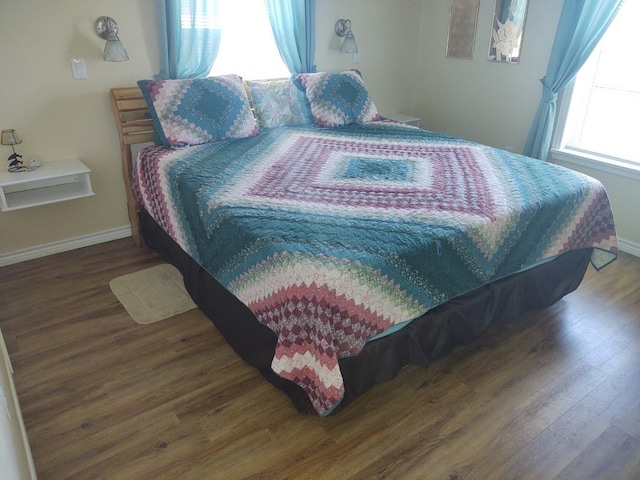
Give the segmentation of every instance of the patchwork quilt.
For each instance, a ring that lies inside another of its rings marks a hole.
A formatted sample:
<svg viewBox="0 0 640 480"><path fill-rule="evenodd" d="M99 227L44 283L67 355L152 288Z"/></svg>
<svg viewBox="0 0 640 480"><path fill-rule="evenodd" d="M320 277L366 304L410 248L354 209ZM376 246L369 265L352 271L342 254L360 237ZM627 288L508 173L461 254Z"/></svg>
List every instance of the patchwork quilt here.
<svg viewBox="0 0 640 480"><path fill-rule="evenodd" d="M271 369L304 388L319 415L328 414L341 400L344 390L338 359L357 354L369 339L402 326L436 306L487 283L528 268L573 249L593 248L592 264L599 269L617 257L618 250L614 222L606 191L597 180L558 166L478 144L388 122L375 122L321 129L310 125L265 129L257 136L183 148L147 147L139 152L134 183L141 204L178 244L223 285L252 310L258 320L273 330L278 338Z"/></svg>

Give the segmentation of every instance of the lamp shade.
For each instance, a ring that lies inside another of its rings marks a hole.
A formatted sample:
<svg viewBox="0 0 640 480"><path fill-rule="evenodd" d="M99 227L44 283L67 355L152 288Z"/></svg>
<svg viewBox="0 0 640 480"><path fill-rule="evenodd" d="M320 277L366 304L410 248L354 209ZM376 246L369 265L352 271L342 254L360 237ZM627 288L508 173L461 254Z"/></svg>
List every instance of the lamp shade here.
<svg viewBox="0 0 640 480"><path fill-rule="evenodd" d="M130 60L126 50L120 40L116 37L113 39L109 38L106 42L103 56L103 60L111 62L120 62Z"/></svg>
<svg viewBox="0 0 640 480"><path fill-rule="evenodd" d="M346 53L357 53L359 52L357 44L353 33L349 30L345 37L339 52Z"/></svg>
<svg viewBox="0 0 640 480"><path fill-rule="evenodd" d="M14 129L5 129L7 130L2 130L0 143L3 145L16 145L22 143L22 141L16 133Z"/></svg>
<svg viewBox="0 0 640 480"><path fill-rule="evenodd" d="M353 33L351 29L351 21L348 19L339 19L335 25L335 32L338 37L345 37L340 48L340 52L345 53L352 53L354 54L359 53L358 47Z"/></svg>

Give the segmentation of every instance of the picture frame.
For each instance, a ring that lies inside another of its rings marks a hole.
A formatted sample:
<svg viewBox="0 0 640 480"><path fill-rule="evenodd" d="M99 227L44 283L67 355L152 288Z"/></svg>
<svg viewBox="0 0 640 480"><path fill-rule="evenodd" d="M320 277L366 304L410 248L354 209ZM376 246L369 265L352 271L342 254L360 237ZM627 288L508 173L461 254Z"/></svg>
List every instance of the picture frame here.
<svg viewBox="0 0 640 480"><path fill-rule="evenodd" d="M465 59L472 59L475 46L475 42L479 5L479 0L451 0L451 4L449 24L447 43L446 56L451 57Z"/></svg>
<svg viewBox="0 0 640 480"><path fill-rule="evenodd" d="M496 0L493 18L491 36L489 46L488 59L491 61L512 64L517 64L520 60L526 20L528 4L528 0Z"/></svg>

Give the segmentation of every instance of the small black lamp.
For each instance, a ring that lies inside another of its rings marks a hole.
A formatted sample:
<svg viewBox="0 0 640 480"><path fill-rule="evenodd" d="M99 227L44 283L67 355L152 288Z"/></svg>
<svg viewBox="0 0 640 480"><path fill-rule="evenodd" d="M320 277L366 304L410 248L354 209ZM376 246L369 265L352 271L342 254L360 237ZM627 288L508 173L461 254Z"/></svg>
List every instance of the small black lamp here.
<svg viewBox="0 0 640 480"><path fill-rule="evenodd" d="M3 145L9 145L12 147L13 153L8 157L9 165L8 171L13 173L18 172L29 171L29 167L25 166L22 161L22 156L15 152L15 145L22 143L22 140L19 138L14 129L5 129L7 130L2 130L0 143Z"/></svg>

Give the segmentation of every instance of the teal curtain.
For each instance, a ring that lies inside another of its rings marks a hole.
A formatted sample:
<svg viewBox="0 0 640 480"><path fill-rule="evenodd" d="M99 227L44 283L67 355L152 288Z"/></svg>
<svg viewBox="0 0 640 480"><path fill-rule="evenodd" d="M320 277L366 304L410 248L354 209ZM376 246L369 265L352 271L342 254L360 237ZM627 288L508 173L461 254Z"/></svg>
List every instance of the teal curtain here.
<svg viewBox="0 0 640 480"><path fill-rule="evenodd" d="M281 56L291 73L304 73L315 72L316 68L314 63L315 51L315 0L265 0L268 14L278 48Z"/></svg>
<svg viewBox="0 0 640 480"><path fill-rule="evenodd" d="M544 160L548 158L555 121L558 94L571 82L594 49L615 16L623 0L565 0L561 13L546 73L542 79L543 93L523 154Z"/></svg>
<svg viewBox="0 0 640 480"><path fill-rule="evenodd" d="M159 10L161 45L161 69L158 79L199 78L206 77L211 69L217 55L220 41L221 33L219 18L219 0L159 0Z"/></svg>

